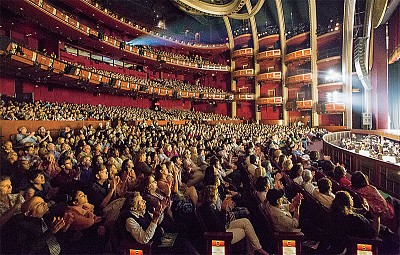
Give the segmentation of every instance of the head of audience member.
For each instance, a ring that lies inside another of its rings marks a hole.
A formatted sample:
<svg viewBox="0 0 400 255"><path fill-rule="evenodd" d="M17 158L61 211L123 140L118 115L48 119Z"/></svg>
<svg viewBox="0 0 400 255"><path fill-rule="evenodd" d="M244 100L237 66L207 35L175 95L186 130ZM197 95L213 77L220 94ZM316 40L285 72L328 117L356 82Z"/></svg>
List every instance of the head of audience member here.
<svg viewBox="0 0 400 255"><path fill-rule="evenodd" d="M33 197L29 199L22 204L21 208L21 212L25 214L25 215L29 217L42 218L49 210L49 208L46 202L41 197L37 196L33 196Z"/></svg>
<svg viewBox="0 0 400 255"><path fill-rule="evenodd" d="M31 164L28 158L24 156L19 158L19 169L23 171L29 171L31 167Z"/></svg>
<svg viewBox="0 0 400 255"><path fill-rule="evenodd" d="M334 176L336 180L340 180L342 177L346 177L346 174L347 172L344 166L338 165L340 166L336 166L334 170Z"/></svg>
<svg viewBox="0 0 400 255"><path fill-rule="evenodd" d="M104 182L108 179L109 175L107 168L105 165L100 166L98 169L94 169L93 171L93 175L94 174L98 182Z"/></svg>
<svg viewBox="0 0 400 255"><path fill-rule="evenodd" d="M311 171L307 169L303 171L303 181L306 183L311 182L313 178L313 175Z"/></svg>
<svg viewBox="0 0 400 255"><path fill-rule="evenodd" d="M12 190L12 184L9 176L0 176L0 197L4 197L10 194L11 194Z"/></svg>
<svg viewBox="0 0 400 255"><path fill-rule="evenodd" d="M71 206L81 206L87 203L88 203L88 199L86 194L82 191L78 189L75 189L70 192L68 196L68 205Z"/></svg>
<svg viewBox="0 0 400 255"><path fill-rule="evenodd" d="M131 196L127 198L127 202L130 208L130 210L136 212L140 214L144 214L146 210L146 201L144 200L139 192L134 192Z"/></svg>
<svg viewBox="0 0 400 255"><path fill-rule="evenodd" d="M2 147L5 152L11 152L13 150L13 146L11 141L6 141L4 142Z"/></svg>
<svg viewBox="0 0 400 255"><path fill-rule="evenodd" d="M214 185L206 185L203 191L202 202L203 200L202 204L207 205L214 205L217 203L218 197L218 187Z"/></svg>
<svg viewBox="0 0 400 255"><path fill-rule="evenodd" d="M294 179L298 177L302 176L303 172L304 169L302 164L300 163L296 163L298 164L294 164L290 171L290 176L293 180Z"/></svg>
<svg viewBox="0 0 400 255"><path fill-rule="evenodd" d="M312 151L310 153L309 152L310 160L314 162L319 160L320 156L319 151Z"/></svg>
<svg viewBox="0 0 400 255"><path fill-rule="evenodd" d="M328 195L328 194L332 192L332 181L327 178L324 177L324 178L319 179L317 183L318 189L320 193Z"/></svg>
<svg viewBox="0 0 400 255"><path fill-rule="evenodd" d="M351 183L353 188L357 190L358 189L365 187L369 185L369 181L367 176L363 173L360 171L356 171L358 172L353 173L351 179Z"/></svg>
<svg viewBox="0 0 400 255"><path fill-rule="evenodd" d="M270 183L267 177L260 176L256 179L255 186L256 191L261 192L265 192L269 190L270 188Z"/></svg>
<svg viewBox="0 0 400 255"><path fill-rule="evenodd" d="M285 159L287 160L283 161L282 166L282 171L287 172L288 172L292 169L293 165L293 163L291 159Z"/></svg>
<svg viewBox="0 0 400 255"><path fill-rule="evenodd" d="M353 208L354 204L353 200L350 194L346 191L339 191L335 193L335 198L332 203L331 209L330 209L333 214L339 216L344 216L352 213Z"/></svg>
<svg viewBox="0 0 400 255"><path fill-rule="evenodd" d="M279 207L282 203L282 199L284 195L284 191L279 189L269 189L266 196L267 200L265 201L268 201L270 205L274 206L278 206Z"/></svg>

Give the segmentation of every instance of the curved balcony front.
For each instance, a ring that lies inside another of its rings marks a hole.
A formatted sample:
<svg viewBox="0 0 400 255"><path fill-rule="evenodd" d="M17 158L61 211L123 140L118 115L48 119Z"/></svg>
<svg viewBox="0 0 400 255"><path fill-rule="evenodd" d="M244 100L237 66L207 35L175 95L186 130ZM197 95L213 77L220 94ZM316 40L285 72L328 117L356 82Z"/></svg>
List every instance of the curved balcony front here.
<svg viewBox="0 0 400 255"><path fill-rule="evenodd" d="M267 98L259 98L258 100L258 104L261 105L281 105L283 101L283 98L281 97L269 97Z"/></svg>
<svg viewBox="0 0 400 255"><path fill-rule="evenodd" d="M128 93L139 93L143 94L164 96L176 98L180 98L221 101L228 98L232 100L232 95L227 93L214 93L206 92L204 93L192 91L179 91L175 89L169 89L144 85L134 82L120 80L107 75L103 75L97 72L86 70L80 66L68 63L22 46L11 41L7 46L5 51L1 52L4 62L0 65L6 72L10 71L14 73L16 69L27 77L44 79L48 82L63 85L68 84L72 86L81 87L88 89L102 90L103 92L108 93L112 90Z"/></svg>
<svg viewBox="0 0 400 255"><path fill-rule="evenodd" d="M233 59L242 58L249 58L253 57L253 52L254 52L253 48L244 48L242 49L241 49L233 51L232 56Z"/></svg>
<svg viewBox="0 0 400 255"><path fill-rule="evenodd" d="M260 82L264 81L273 82L280 82L282 77L282 76L281 72L267 72L269 73L264 73L257 75L257 81Z"/></svg>
<svg viewBox="0 0 400 255"><path fill-rule="evenodd" d="M317 112L323 114L328 114L341 113L345 112L345 104L343 103L333 103L323 102L319 102L316 107Z"/></svg>
<svg viewBox="0 0 400 255"><path fill-rule="evenodd" d="M234 100L237 101L250 101L255 100L255 95L253 94L243 93L239 93L241 94L235 94L234 96Z"/></svg>
<svg viewBox="0 0 400 255"><path fill-rule="evenodd" d="M279 49L275 49L277 50L270 50L258 53L257 56L256 60L259 62L267 59L269 60L280 59L281 57L281 50Z"/></svg>
<svg viewBox="0 0 400 255"><path fill-rule="evenodd" d="M312 82L312 74L310 73L304 73L306 74L301 74L287 77L286 80L286 86L291 87L301 87Z"/></svg>
<svg viewBox="0 0 400 255"><path fill-rule="evenodd" d="M128 44L111 36L103 35L97 30L87 26L70 16L64 13L48 3L40 0L22 0L20 1L16 1L11 4L7 3L8 8L28 16L28 12L38 20L45 20L50 29L54 29L54 31L61 31L64 35L91 45L95 48L101 49L117 56L123 56L127 53L136 58L144 58L153 61L154 63L158 63L160 59L156 53L147 51L140 52L139 48ZM229 71L228 66L223 66L216 64L205 64L199 65L198 63L175 59L168 59L164 56L161 56L161 60L163 60L174 68L183 68L187 70L187 68L211 71Z"/></svg>
<svg viewBox="0 0 400 255"><path fill-rule="evenodd" d="M311 110L313 107L313 101L311 100L296 100L296 108L299 110Z"/></svg>
<svg viewBox="0 0 400 255"><path fill-rule="evenodd" d="M304 49L296 51L295 51L286 55L285 58L285 62L288 63L292 62L296 60L302 60L311 59L311 48L306 48L308 49Z"/></svg>
<svg viewBox="0 0 400 255"><path fill-rule="evenodd" d="M254 77L255 72L254 69L241 69L243 70L238 70L233 72L233 76L234 78L249 77Z"/></svg>
<svg viewBox="0 0 400 255"><path fill-rule="evenodd" d="M319 83L317 86L317 87L320 92L325 91L331 91L338 90L342 90L344 85L342 81L337 81L337 82Z"/></svg>

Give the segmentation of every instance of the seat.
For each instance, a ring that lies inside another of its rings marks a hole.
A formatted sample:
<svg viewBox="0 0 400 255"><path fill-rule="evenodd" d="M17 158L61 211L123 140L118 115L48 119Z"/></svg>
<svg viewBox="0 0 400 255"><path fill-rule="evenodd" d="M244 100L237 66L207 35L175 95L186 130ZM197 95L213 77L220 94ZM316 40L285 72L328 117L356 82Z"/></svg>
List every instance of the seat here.
<svg viewBox="0 0 400 255"><path fill-rule="evenodd" d="M284 254L284 250L287 248L294 248L295 246L296 251L295 255L300 255L302 247L302 241L305 235L301 232L284 232L276 231L273 226L272 220L261 203L258 207L263 217L264 225L266 227L267 237L271 240L275 240L272 244L272 253L277 254Z"/></svg>
<svg viewBox="0 0 400 255"><path fill-rule="evenodd" d="M219 247L223 246L221 245L222 243L225 248L225 253L224 254L228 255L233 254L232 251L232 247L231 242L233 238L233 233L229 232L213 232L207 231L206 226L203 219L196 209L195 212L196 218L202 230L203 234L203 241L205 246L204 249L205 253L203 254L212 254L213 250L213 247Z"/></svg>

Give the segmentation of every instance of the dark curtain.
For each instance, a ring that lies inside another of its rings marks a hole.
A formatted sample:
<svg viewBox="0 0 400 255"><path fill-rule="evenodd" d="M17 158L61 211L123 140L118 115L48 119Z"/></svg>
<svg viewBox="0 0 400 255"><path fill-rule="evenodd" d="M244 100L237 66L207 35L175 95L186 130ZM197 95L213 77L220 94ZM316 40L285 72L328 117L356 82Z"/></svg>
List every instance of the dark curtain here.
<svg viewBox="0 0 400 255"><path fill-rule="evenodd" d="M396 62L390 65L389 66L388 74L389 78L388 83L388 90L389 96L388 94L389 104L389 113L391 122L390 124L390 128L393 129L400 129L400 61L396 61Z"/></svg>

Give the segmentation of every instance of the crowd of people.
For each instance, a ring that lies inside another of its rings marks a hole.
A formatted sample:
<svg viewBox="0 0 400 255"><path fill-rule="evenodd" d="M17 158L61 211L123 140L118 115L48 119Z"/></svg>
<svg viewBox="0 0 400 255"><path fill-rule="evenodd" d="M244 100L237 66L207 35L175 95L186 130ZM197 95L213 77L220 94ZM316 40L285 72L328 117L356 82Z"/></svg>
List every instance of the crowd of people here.
<svg viewBox="0 0 400 255"><path fill-rule="evenodd" d="M225 210L232 207L241 192L242 178L237 166L237 157L245 153L245 148L253 143L268 145L271 141L271 133L279 133L278 142L282 141L282 145L293 138L311 133L309 129L254 125L222 125L212 126L196 124L162 126L152 125L130 126L126 124L120 124L115 127L108 125L95 128L91 125L78 130L72 130L67 127L56 136L51 137L45 127L39 128L37 132L33 132L24 127L18 127L17 147L7 140L3 146L1 156L1 223L5 232L2 238L3 249L8 252L25 253L46 253L57 254L60 250L72 253L93 251L102 252L107 249L105 240L113 236L113 225L119 226L117 232L132 238L140 243L146 243L159 237L158 226L178 232L197 229L186 225L193 221L193 210L199 206L207 212L207 196L202 194L212 190L218 182L230 187L220 200L222 208L220 212L213 212L223 215ZM248 210L232 210L232 219L222 224L229 224L227 231L233 232L234 238L233 242L237 242L246 236L250 240L251 248L263 254L267 254L262 248L254 231L249 220L239 217L248 214ZM183 238L177 242L182 244L183 253L197 254L190 240ZM245 229L246 235L239 234Z"/></svg>
<svg viewBox="0 0 400 255"><path fill-rule="evenodd" d="M360 135L352 134L350 137L341 139L340 141L337 141L339 146L348 150L353 150L358 153L361 151L367 152L371 157L376 158L382 160L384 156L394 157L395 159L394 163L400 163L400 143L398 142L375 135Z"/></svg>
<svg viewBox="0 0 400 255"><path fill-rule="evenodd" d="M130 82L135 84L154 87L161 88L171 89L177 91L185 91L201 93L222 94L226 94L227 92L221 89L210 87L204 86L200 84L191 84L186 81L175 79L161 79L157 78L151 79L147 79L124 74L120 73L113 72L106 70L101 70L94 67L90 67L75 63L67 62L67 63L89 71L120 80Z"/></svg>
<svg viewBox="0 0 400 255"><path fill-rule="evenodd" d="M157 111L146 108L141 108L117 106L108 106L98 105L80 104L36 101L32 103L22 102L11 100L5 101L0 99L0 119L9 120L50 120L57 121L66 120L70 121L83 120L116 120L120 119L124 121L145 120L190 120L194 121L213 120L226 120L233 119L225 115L197 111L170 109L162 109Z"/></svg>

